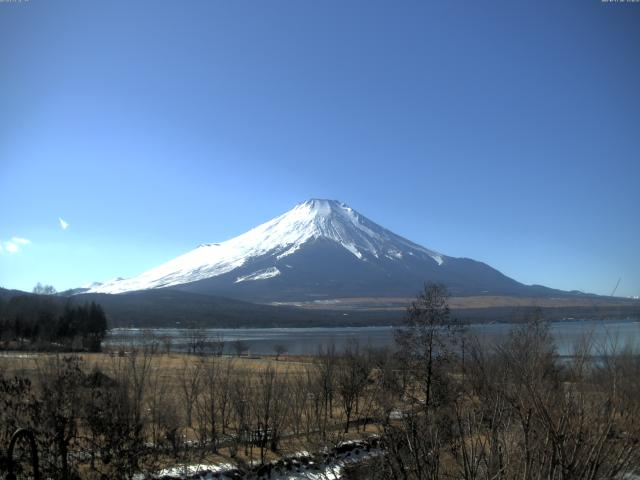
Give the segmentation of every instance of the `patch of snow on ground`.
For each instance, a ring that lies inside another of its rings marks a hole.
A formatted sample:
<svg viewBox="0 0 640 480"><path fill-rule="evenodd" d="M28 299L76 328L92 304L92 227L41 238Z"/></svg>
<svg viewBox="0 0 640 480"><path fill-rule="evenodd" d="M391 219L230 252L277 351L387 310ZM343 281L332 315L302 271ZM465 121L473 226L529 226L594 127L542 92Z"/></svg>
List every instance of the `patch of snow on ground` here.
<svg viewBox="0 0 640 480"><path fill-rule="evenodd" d="M216 465L208 464L198 464L194 465L181 465L161 470L151 476L146 476L143 474L134 475L134 480L142 480L148 478L170 478L177 479L190 478L200 474L202 478L213 478L213 474L218 472L224 475L224 472L230 471L234 469L233 465L229 464L220 464Z"/></svg>
<svg viewBox="0 0 640 480"><path fill-rule="evenodd" d="M224 480L234 478L250 478L260 480L340 480L345 467L355 464L382 454L382 450L378 448L363 448L359 442L343 442L338 447L353 446L353 450L334 455L324 463L314 463L313 456L306 452L298 452L284 459L285 467L282 462L273 462L265 466L263 472L257 471L241 474L233 464L223 464L213 465L209 464L181 465L170 468L164 469L151 475L138 474L134 476L134 480L159 479L173 479L177 480L192 479L212 480L216 478Z"/></svg>

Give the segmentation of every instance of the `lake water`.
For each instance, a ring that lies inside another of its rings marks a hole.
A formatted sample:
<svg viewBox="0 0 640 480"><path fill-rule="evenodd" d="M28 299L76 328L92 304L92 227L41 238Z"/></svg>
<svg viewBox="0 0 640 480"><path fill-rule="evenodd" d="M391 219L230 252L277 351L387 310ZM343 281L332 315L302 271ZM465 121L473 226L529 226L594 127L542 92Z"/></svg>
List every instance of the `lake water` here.
<svg viewBox="0 0 640 480"><path fill-rule="evenodd" d="M315 354L320 347L335 344L337 349L341 349L350 341L357 340L361 346L385 347L393 344L395 327L328 327L326 328L282 328L226 329L214 328L201 330L210 342L222 339L225 343L225 352L233 353L232 342L239 340L248 345L250 354L273 354L275 345L284 345L289 354ZM577 321L551 322L550 329L560 355L572 355L574 344L586 335L590 336L597 348L604 346L609 348L613 345L623 347L627 345L640 346L640 322L629 320L599 320ZM171 338L171 351L186 351L192 331L185 329L166 328L148 329L117 328L109 331L104 343L105 346L116 348L121 345L141 345L154 341L159 342L162 349L163 338ZM470 333L477 335L483 343L494 344L505 338L515 325L510 324L497 323L471 325L467 327Z"/></svg>

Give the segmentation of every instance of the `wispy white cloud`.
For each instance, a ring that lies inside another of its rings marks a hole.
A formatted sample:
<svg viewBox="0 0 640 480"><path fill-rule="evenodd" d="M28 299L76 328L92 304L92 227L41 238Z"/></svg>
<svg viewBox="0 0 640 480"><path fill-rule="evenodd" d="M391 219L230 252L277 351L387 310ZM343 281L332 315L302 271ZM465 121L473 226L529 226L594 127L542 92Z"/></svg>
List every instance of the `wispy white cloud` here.
<svg viewBox="0 0 640 480"><path fill-rule="evenodd" d="M4 241L0 241L0 253L6 252L11 254L16 253L20 251L22 247L28 245L32 243L30 240L22 237L17 237L13 236L10 240Z"/></svg>
<svg viewBox="0 0 640 480"><path fill-rule="evenodd" d="M19 246L16 244L10 241L8 241L4 243L5 250L10 253L17 253L19 250Z"/></svg>
<svg viewBox="0 0 640 480"><path fill-rule="evenodd" d="M66 230L69 226L69 225L65 220L60 217L59 216L59 221L60 227L64 230Z"/></svg>

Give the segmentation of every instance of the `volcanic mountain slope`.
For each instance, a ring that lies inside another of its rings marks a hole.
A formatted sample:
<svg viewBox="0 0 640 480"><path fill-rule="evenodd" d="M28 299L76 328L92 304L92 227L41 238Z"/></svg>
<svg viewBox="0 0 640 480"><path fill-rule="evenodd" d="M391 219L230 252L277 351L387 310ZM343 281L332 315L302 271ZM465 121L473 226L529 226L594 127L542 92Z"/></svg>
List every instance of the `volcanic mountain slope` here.
<svg viewBox="0 0 640 480"><path fill-rule="evenodd" d="M542 296L565 293L537 286L525 286L483 263L469 259L450 257L416 244L378 225L344 204L333 200L312 199L298 205L286 213L239 236L221 243L205 244L160 266L133 278L116 280L88 289L89 293L120 293L169 287L195 293L222 295L261 302L323 299L353 297L414 296L426 281L445 283L452 295L513 295Z"/></svg>

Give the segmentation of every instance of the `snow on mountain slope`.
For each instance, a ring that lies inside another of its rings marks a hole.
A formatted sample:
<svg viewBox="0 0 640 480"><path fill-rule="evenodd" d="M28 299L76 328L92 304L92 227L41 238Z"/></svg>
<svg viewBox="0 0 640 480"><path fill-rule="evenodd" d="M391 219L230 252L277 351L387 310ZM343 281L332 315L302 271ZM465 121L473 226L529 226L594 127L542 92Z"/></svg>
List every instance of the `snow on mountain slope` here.
<svg viewBox="0 0 640 480"><path fill-rule="evenodd" d="M250 281L261 280L271 278L280 275L280 270L276 267L270 267L270 268L259 270L251 274L237 277L236 281L233 283L239 283L245 281Z"/></svg>
<svg viewBox="0 0 640 480"><path fill-rule="evenodd" d="M255 259L271 256L278 261L297 252L300 248L317 239L327 240L341 247L362 262L375 262L388 259L398 261L408 258L425 258L441 266L448 257L422 247L396 235L371 221L343 203L331 200L312 199L297 205L288 212L241 235L221 243L205 244L160 266L133 278L108 282L90 289L89 293L119 293L180 285L220 276L246 265ZM280 275L280 270L275 265L236 278L235 283L250 281L264 281Z"/></svg>

